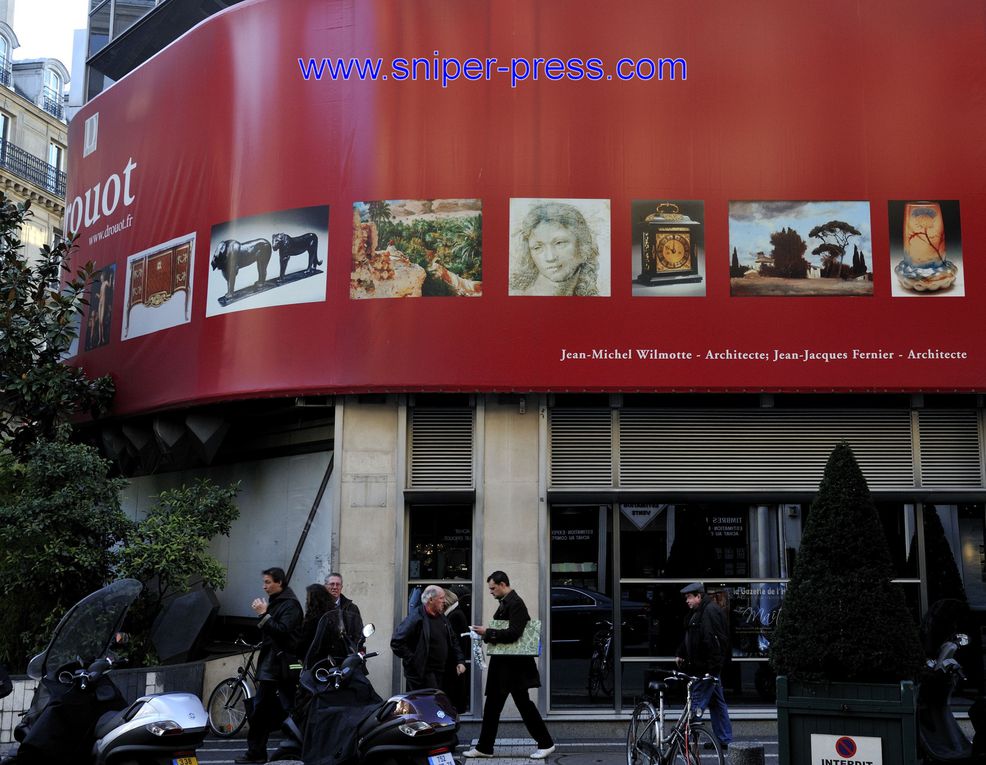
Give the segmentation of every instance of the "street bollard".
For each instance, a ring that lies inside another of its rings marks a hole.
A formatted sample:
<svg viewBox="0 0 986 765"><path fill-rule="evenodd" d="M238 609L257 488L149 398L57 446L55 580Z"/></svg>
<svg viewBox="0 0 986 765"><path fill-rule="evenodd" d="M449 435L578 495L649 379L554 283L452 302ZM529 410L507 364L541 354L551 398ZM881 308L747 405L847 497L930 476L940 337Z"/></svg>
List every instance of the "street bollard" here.
<svg viewBox="0 0 986 765"><path fill-rule="evenodd" d="M764 746L759 744L731 743L728 750L726 762L730 765L764 765L765 761L765 755Z"/></svg>

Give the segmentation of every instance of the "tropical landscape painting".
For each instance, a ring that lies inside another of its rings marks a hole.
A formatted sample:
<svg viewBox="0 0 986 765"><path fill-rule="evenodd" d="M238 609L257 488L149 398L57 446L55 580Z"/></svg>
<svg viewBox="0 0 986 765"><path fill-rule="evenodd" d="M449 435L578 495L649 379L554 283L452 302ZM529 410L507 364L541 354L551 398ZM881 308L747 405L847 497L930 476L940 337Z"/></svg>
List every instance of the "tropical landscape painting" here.
<svg viewBox="0 0 986 765"><path fill-rule="evenodd" d="M353 207L353 240L350 297L356 299L449 296L477 297L482 295L482 236L481 199L437 199L433 200L380 200L355 203Z"/></svg>

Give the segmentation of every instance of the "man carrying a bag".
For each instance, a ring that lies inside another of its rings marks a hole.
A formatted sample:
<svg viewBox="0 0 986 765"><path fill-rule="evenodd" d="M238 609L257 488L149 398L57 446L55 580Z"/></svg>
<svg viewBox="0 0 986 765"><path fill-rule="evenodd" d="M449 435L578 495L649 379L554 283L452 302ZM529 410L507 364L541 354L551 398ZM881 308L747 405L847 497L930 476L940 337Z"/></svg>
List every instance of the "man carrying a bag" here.
<svg viewBox="0 0 986 765"><path fill-rule="evenodd" d="M529 696L529 689L540 687L540 679L534 655L503 655L495 654L490 656L486 690L486 699L480 736L476 747L463 752L463 756L470 758L492 757L501 713L508 696L512 697L530 734L536 743L536 750L530 755L530 759L546 759L555 749L554 742L536 706ZM493 645L517 642L531 618L524 602L511 587L507 574L497 569L487 579L488 591L500 603L493 618L509 622L506 629L496 629L473 625L472 630L482 636L484 642Z"/></svg>

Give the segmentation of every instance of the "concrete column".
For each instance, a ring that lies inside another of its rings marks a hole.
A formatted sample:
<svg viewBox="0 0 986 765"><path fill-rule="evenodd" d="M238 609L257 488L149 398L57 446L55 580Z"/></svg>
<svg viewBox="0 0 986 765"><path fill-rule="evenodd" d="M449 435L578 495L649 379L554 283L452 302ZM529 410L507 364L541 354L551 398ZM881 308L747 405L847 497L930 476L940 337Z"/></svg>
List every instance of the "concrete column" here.
<svg viewBox="0 0 986 765"><path fill-rule="evenodd" d="M369 662L371 681L379 694L385 698L393 691L389 644L394 628L393 594L399 572L394 569L398 551L404 544L403 536L398 537L398 514L403 512L401 487L396 483L398 450L398 407L393 401L383 404L360 404L354 396L346 400L341 444L337 443L337 466L341 467L341 476L338 560L332 563L344 577L344 594L358 604L364 621L376 624L376 634L367 641L368 650L381 652L381 656Z"/></svg>

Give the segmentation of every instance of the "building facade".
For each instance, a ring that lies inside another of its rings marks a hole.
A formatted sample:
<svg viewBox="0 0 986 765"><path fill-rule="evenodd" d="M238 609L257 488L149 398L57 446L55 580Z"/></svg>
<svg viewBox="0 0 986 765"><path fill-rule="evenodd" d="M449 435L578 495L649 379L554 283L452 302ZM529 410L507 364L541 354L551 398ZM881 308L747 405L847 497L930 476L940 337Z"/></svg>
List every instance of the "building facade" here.
<svg viewBox="0 0 986 765"><path fill-rule="evenodd" d="M732 33L753 23L738 10L696 11L686 19L695 31L682 55L714 72L671 85L652 82L642 54L595 80L576 77L574 45L599 46L593 30L613 30L595 67L618 60L638 29L670 29L672 20L642 1L615 17L590 3L477 9L467 18L437 2L408 6L323 0L251 2L213 15L130 73L108 66L149 49L127 41L167 35L152 23L167 1L89 58L117 83L90 102L73 122L74 155L66 220L101 269L99 302L107 327L80 348L79 363L119 381L114 414L82 429L131 479L124 504L139 516L161 490L200 475L241 483L239 522L213 549L230 573L220 599L226 620L248 619L261 569L280 564L299 587L337 569L384 647L414 588L435 582L456 591L475 624L491 618L485 575L502 568L545 626L540 705L551 715L619 718L631 709L647 669L670 666L681 637L681 586L700 578L729 613L732 654L726 690L739 715L772 715L771 635L827 454L842 439L853 447L876 501L900 586L916 619L941 597L965 597L978 631L986 608L986 413L986 349L971 323L986 276L972 254L985 237L986 199L971 172L984 150L967 125L981 124L986 100L944 96L936 123L948 139L924 142L924 124L883 87L903 54L878 47L889 26L918 40L900 12L882 8L860 18L850 2L832 9L868 47L862 61L833 61L807 10L786 14L779 0L759 19L765 44L749 46ZM948 261L962 274L934 295L898 294L902 219L916 217L949 231ZM506 75L436 83L454 67L440 55L472 43L476 62L565 55L568 69L535 83L515 60ZM390 61L392 81L322 77L329 50ZM980 38L943 34L934 51L948 73L986 66ZM867 127L823 119L811 95L837 83L867 116ZM738 93L753 83L773 89L754 128ZM401 686L400 668L385 655L371 670L381 694ZM611 644L613 675L595 673L592 653ZM911 74L913 87L952 81L922 70ZM800 280L778 272L792 253ZM473 677L472 707L480 708L482 679ZM781 40L808 40L796 55ZM893 157L917 157L906 173ZM642 82L619 85L632 69Z"/></svg>
<svg viewBox="0 0 986 765"><path fill-rule="evenodd" d="M32 215L22 229L22 240L29 255L40 251L41 246L52 244L62 236L65 205L68 130L64 114L64 90L69 82L69 73L61 62L55 59L13 60L12 55L19 43L12 27L14 3L10 0L0 8L6 15L0 19L0 144L0 185L10 201L31 203Z"/></svg>

